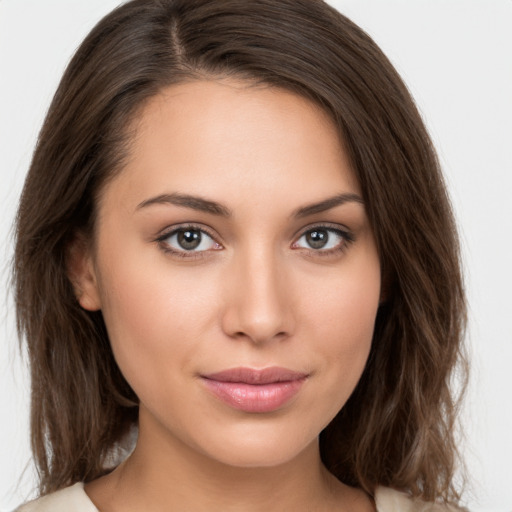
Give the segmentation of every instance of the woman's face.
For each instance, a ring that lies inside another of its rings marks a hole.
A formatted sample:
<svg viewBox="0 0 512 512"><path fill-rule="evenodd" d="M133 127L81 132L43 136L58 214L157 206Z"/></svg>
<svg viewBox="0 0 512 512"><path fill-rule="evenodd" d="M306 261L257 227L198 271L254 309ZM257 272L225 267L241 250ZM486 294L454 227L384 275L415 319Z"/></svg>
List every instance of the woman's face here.
<svg viewBox="0 0 512 512"><path fill-rule="evenodd" d="M377 251L356 179L330 119L322 110L303 98L280 89L251 86L241 81L195 81L170 87L148 103L139 118L131 156L123 171L106 185L100 200L95 248L81 260L80 302L85 309L102 309L116 361L139 398L141 436L155 435L207 457L235 466L271 466L290 460L317 441L318 435L344 405L360 377L368 357L380 293L380 267Z"/></svg>

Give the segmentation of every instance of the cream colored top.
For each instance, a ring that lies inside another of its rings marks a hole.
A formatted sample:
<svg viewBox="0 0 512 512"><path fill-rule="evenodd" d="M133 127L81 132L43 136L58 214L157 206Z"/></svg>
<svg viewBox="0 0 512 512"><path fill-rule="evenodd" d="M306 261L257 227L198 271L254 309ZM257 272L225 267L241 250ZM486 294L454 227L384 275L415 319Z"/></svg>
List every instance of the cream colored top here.
<svg viewBox="0 0 512 512"><path fill-rule="evenodd" d="M14 512L99 512L85 492L83 483L78 483L74 485L28 503L19 508ZM417 500L412 500L402 493L388 488L380 487L376 490L375 501L378 512L451 512L456 510L451 507L422 502Z"/></svg>

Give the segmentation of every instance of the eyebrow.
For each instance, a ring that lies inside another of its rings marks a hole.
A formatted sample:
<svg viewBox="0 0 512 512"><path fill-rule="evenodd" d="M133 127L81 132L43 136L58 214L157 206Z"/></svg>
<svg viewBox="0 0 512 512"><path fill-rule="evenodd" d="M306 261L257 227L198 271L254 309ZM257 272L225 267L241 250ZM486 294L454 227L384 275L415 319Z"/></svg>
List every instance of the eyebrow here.
<svg viewBox="0 0 512 512"><path fill-rule="evenodd" d="M146 200L140 203L136 208L139 209L147 207L151 205L160 204L170 204L188 208L224 217L231 217L232 213L228 208L216 202L205 199L198 196L194 196L186 194L176 193L164 194Z"/></svg>
<svg viewBox="0 0 512 512"><path fill-rule="evenodd" d="M364 206L364 201L359 195L352 193L342 193L326 199L319 202L310 204L299 208L292 213L292 217L302 218L326 211L349 202L354 202Z"/></svg>
<svg viewBox="0 0 512 512"><path fill-rule="evenodd" d="M170 204L228 218L232 216L231 210L223 205L214 201L208 200L198 196L179 193L174 193L170 194L162 194L152 198L143 201L137 206L137 210L143 208L153 205L164 204ZM352 193L342 193L318 202L306 205L297 209L292 213L291 217L302 218L326 211L349 202L354 202L364 205L363 199L359 195Z"/></svg>

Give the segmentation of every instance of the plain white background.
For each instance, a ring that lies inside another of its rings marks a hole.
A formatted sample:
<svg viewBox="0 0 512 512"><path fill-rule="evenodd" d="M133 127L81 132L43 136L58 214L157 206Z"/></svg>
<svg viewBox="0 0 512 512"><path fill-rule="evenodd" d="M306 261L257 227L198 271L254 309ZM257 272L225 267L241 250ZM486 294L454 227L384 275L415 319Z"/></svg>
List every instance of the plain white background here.
<svg viewBox="0 0 512 512"><path fill-rule="evenodd" d="M464 413L465 440L463 447L472 480L466 493L466 504L475 512L512 512L512 327L510 321L512 310L512 97L512 0L331 0L332 4L371 34L396 66L415 97L436 145L445 171L461 232L470 309L468 340L472 359L472 375ZM40 125L65 65L84 36L100 18L118 4L118 0L0 0L0 291L0 348L0 512L11 510L33 492L34 480L28 444L28 379L25 366L18 354L12 305L8 292L9 262L12 253L11 230L17 201Z"/></svg>

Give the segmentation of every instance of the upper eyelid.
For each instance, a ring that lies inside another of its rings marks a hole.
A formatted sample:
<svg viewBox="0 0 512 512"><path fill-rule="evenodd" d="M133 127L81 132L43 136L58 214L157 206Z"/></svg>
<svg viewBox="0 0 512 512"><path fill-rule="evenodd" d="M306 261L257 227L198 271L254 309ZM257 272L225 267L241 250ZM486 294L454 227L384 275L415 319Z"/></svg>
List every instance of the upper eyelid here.
<svg viewBox="0 0 512 512"><path fill-rule="evenodd" d="M299 238L308 232L317 228L318 229L323 228L325 229L339 232L353 236L352 231L348 228L340 224L331 223L327 222L320 222L311 224L298 230L294 236L295 240Z"/></svg>
<svg viewBox="0 0 512 512"><path fill-rule="evenodd" d="M180 224L169 226L160 231L155 240L162 240L169 237L179 231L185 229L191 229L203 232L213 239L219 244L218 237L212 228L203 224L191 223L180 223Z"/></svg>

